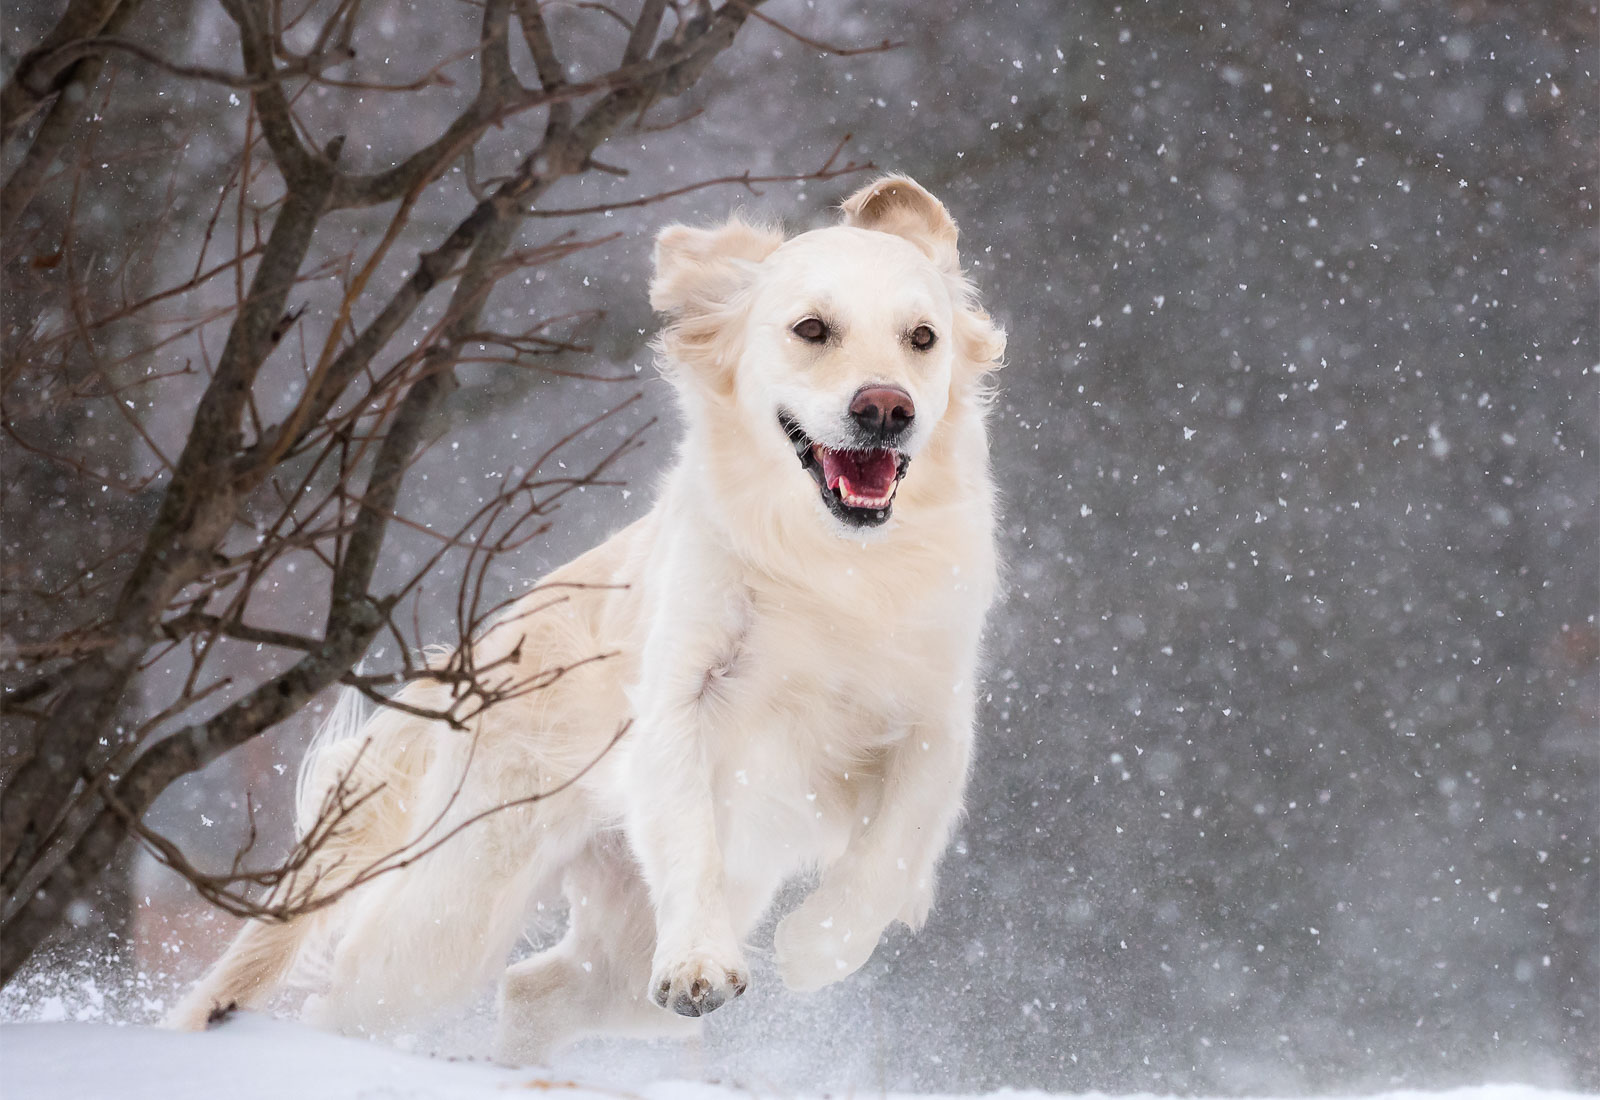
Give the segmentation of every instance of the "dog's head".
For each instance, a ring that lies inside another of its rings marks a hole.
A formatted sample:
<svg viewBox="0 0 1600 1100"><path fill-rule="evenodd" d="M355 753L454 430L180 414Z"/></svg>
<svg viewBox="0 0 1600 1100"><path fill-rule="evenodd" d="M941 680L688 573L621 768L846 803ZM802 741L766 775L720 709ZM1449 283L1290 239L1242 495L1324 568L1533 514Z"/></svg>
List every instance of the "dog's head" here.
<svg viewBox="0 0 1600 1100"><path fill-rule="evenodd" d="M669 373L691 405L730 415L763 455L786 449L796 477L810 477L823 507L848 531L877 526L889 520L899 485L950 416L974 412L982 401L984 375L997 367L1005 336L980 308L959 266L956 225L940 202L910 179L892 176L865 187L844 202L842 224L786 239L779 231L734 218L717 228L668 227L658 238L652 304L670 317L661 341Z"/></svg>

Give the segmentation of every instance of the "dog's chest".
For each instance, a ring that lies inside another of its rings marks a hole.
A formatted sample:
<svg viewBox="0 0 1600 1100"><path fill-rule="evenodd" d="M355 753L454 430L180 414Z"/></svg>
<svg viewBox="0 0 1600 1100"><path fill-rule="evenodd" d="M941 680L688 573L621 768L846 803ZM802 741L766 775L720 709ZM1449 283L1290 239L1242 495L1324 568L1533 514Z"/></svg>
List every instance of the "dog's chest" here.
<svg viewBox="0 0 1600 1100"><path fill-rule="evenodd" d="M708 670L701 702L705 733L713 740L713 784L725 838L741 838L761 849L749 858L795 863L832 858L878 800L884 751L907 735L925 711L931 680L941 678L930 637L902 638L903 624L818 614L815 607L757 602L753 606L736 645Z"/></svg>
<svg viewBox="0 0 1600 1100"><path fill-rule="evenodd" d="M718 724L732 727L741 740L764 728L803 751L807 742L817 754L847 758L881 745L909 720L929 682L940 675L941 655L948 650L937 630L906 616L840 614L825 603L790 601L754 595L737 635L705 672L705 694L718 710Z"/></svg>

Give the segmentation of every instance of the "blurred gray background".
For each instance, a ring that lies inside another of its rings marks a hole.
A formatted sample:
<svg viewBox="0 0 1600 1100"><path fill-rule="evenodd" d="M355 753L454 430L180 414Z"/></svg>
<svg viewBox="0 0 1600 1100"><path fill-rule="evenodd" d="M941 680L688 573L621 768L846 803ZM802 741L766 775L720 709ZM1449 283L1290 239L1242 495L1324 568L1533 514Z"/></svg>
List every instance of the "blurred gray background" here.
<svg viewBox="0 0 1600 1100"><path fill-rule="evenodd" d="M1220 1093L1432 1086L1511 1078L1600 1089L1600 693L1597 689L1596 7L1580 3L832 3L782 1L765 10L803 33L838 44L904 43L893 51L837 58L755 23L690 98L704 113L673 130L604 150L632 176L556 192L555 206L628 198L714 175L808 171L847 133L847 154L917 177L961 222L964 259L1011 339L991 428L1003 500L1007 588L993 619L971 807L923 934L893 933L861 975L813 998L781 991L758 936L756 989L712 1020L700 1055L597 1043L574 1054L574 1065L660 1065L770 1089L1034 1087ZM669 221L712 221L737 204L805 229L861 180L820 184L714 189L571 228L624 235L494 299L501 317L603 308L594 355L562 366L637 376L620 384L466 367L447 436L406 484L411 514L444 526L473 496L473 486L637 391L645 400L575 446L575 463L659 415L619 489L593 489L565 505L552 534L495 572L507 593L644 511L675 436L670 398L651 372L646 291L651 233ZM224 859L242 834L245 782L281 836L289 775L315 720L309 715L166 798L158 821L202 852ZM182 155L181 232L197 239L243 115L224 112L225 89L133 102ZM173 925L159 872L136 873L143 999L126 1010L148 1018L168 976L192 973L216 940ZM370 3L385 40L362 54L378 74L392 49L411 73L474 34L475 10L461 3ZM210 4L146 0L138 31L173 56L237 65L225 19ZM465 90L436 89L398 113L350 107L352 146L437 130ZM168 178L132 160L91 218L108 240L133 234ZM54 17L53 5L10 5L8 61ZM38 968L4 1003L24 1015L50 974ZM445 226L471 199L418 213L423 225ZM13 519L9 553L72 554L20 538ZM183 429L178 403L150 414L170 435ZM454 589L444 581L422 610L443 615ZM483 1038L480 1019L450 1040L468 1052ZM395 533L395 567L424 548ZM561 8L556 29L593 26Z"/></svg>

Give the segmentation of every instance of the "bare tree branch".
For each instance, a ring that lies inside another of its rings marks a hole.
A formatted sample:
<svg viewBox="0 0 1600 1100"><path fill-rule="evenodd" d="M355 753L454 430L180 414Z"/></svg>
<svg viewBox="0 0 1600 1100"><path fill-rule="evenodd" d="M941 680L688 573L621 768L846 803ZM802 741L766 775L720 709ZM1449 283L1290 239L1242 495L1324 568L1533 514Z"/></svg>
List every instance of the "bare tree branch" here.
<svg viewBox="0 0 1600 1100"><path fill-rule="evenodd" d="M27 152L0 189L0 237L11 237L22 211L28 207L56 159L69 142L84 113L104 67L104 56L87 56L60 70L47 91L37 92L27 89L32 54L24 58L0 96L0 140L7 140L53 94L54 100L34 135ZM100 0L96 3L70 4L62 22L40 47L43 51L58 35L64 44L72 41L71 23L85 28L95 24L98 13L109 5L111 12L99 25L112 34L126 26L138 8L142 0ZM74 9L81 11L75 20Z"/></svg>
<svg viewBox="0 0 1600 1100"><path fill-rule="evenodd" d="M11 78L0 91L0 140L9 140L45 101L85 74L70 74L63 82L54 79L62 74L41 72L41 60L68 43L99 34L115 16L123 0L70 0L62 17L42 41L19 60ZM92 85L92 78L85 83Z"/></svg>
<svg viewBox="0 0 1600 1100"><path fill-rule="evenodd" d="M838 149L821 168L809 173L784 175L756 176L748 172L701 181L636 199L571 208L537 209L530 211L531 217L546 218L588 216L651 205L686 194L712 187L733 184L743 186L753 194L760 194L755 185L787 182L828 180L839 176L877 170L872 162L859 163L852 161L836 168L832 163Z"/></svg>

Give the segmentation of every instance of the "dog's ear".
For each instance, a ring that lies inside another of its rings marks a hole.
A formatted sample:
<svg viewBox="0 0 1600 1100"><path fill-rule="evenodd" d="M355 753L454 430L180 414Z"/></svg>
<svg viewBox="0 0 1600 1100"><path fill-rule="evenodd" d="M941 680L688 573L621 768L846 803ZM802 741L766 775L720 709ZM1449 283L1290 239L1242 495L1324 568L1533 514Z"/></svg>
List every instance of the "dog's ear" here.
<svg viewBox="0 0 1600 1100"><path fill-rule="evenodd" d="M676 225L661 230L655 244L655 272L650 289L651 306L669 318L657 344L665 356L660 366L664 376L681 386L695 379L700 390L723 396L732 393L734 372L739 352L737 314L744 290L752 283L755 267L783 243L783 234L775 229L746 222L736 213L725 224L710 229Z"/></svg>
<svg viewBox="0 0 1600 1100"><path fill-rule="evenodd" d="M847 198L842 205L846 225L889 233L904 237L916 245L943 270L954 273L959 267L957 248L958 228L942 203L910 178L903 176L889 176L868 185Z"/></svg>
<svg viewBox="0 0 1600 1100"><path fill-rule="evenodd" d="M961 357L982 375L1002 368L1007 340L1006 331L983 309L977 305L974 294L965 307L956 311L955 334Z"/></svg>
<svg viewBox="0 0 1600 1100"><path fill-rule="evenodd" d="M958 227L942 203L913 180L903 176L889 176L868 185L846 199L842 206L847 225L896 234L916 244L941 270L954 277L958 299L954 332L960 357L973 371L958 374L958 381L965 385L969 378L979 378L1001 367L1006 343L1005 331L979 306L975 290L960 272L958 253Z"/></svg>
<svg viewBox="0 0 1600 1100"><path fill-rule="evenodd" d="M708 229L674 224L663 229L656 238L654 257L655 274L650 287L650 303L656 311L671 315L690 316L719 310L749 282L751 267L768 257L783 241L782 234L772 228L750 224L736 213L724 225Z"/></svg>

